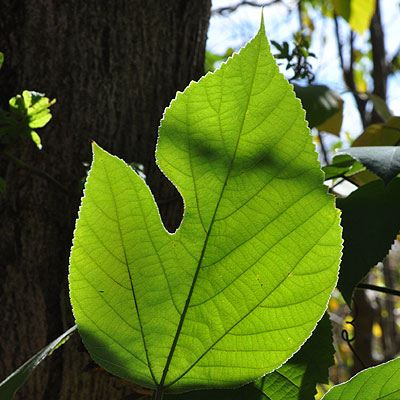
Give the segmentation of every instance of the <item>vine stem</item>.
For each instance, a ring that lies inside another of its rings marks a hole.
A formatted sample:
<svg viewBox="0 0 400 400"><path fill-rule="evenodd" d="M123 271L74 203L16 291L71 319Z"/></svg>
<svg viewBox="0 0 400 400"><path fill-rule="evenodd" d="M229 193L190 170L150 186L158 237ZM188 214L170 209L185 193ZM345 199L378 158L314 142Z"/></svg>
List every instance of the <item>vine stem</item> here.
<svg viewBox="0 0 400 400"><path fill-rule="evenodd" d="M33 174L40 177L45 179L54 185L60 190L66 194L70 196L71 194L63 185L54 178L45 172L28 164L11 154L7 152L3 152L4 155L8 158L17 166L28 171Z"/></svg>

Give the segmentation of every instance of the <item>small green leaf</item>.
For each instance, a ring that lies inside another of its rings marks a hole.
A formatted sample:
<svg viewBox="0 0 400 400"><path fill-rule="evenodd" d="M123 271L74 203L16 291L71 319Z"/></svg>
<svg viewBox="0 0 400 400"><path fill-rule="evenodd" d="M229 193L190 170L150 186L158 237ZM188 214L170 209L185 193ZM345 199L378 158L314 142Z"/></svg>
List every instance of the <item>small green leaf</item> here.
<svg viewBox="0 0 400 400"><path fill-rule="evenodd" d="M392 146L370 146L368 147L352 147L347 149L343 149L338 152L340 154L345 154L349 155L362 164L372 172L378 176L387 184L400 173L400 147Z"/></svg>
<svg viewBox="0 0 400 400"><path fill-rule="evenodd" d="M34 131L33 130L29 133L31 134L32 141L35 143L39 150L42 148L40 136Z"/></svg>
<svg viewBox="0 0 400 400"><path fill-rule="evenodd" d="M344 155L339 154L334 157L331 165L327 165L322 168L325 174L325 180L333 179L342 176L350 176L359 172L366 169L363 165L355 160L349 155L343 154Z"/></svg>
<svg viewBox="0 0 400 400"><path fill-rule="evenodd" d="M320 85L311 85L303 87L298 85L294 85L294 89L297 97L301 100L303 106L306 111L306 119L308 120L310 128L316 127L320 130L339 136L342 123L343 113L343 101L338 93L334 92L326 86Z"/></svg>
<svg viewBox="0 0 400 400"><path fill-rule="evenodd" d="M0 53L0 68L1 70L4 60L4 55L1 51Z"/></svg>
<svg viewBox="0 0 400 400"><path fill-rule="evenodd" d="M400 399L400 357L385 363L362 371L346 382L342 384L333 387L324 395L323 400L343 400L347 399L356 400L396 400Z"/></svg>
<svg viewBox="0 0 400 400"><path fill-rule="evenodd" d="M26 381L35 368L48 356L56 349L66 342L69 338L76 330L77 326L75 325L37 353L30 359L15 371L2 382L0 384L0 398L3 400L11 400L15 394Z"/></svg>
<svg viewBox="0 0 400 400"><path fill-rule="evenodd" d="M9 103L10 107L10 115L3 118L4 125L0 131L0 134L3 142L9 142L16 139L16 136L22 136L29 135L39 149L41 148L40 137L33 129L42 128L48 123L51 118L49 107L55 103L55 99L51 101L41 93L24 90L22 95L18 95L10 99Z"/></svg>
<svg viewBox="0 0 400 400"><path fill-rule="evenodd" d="M327 194L314 146L299 102L274 61L262 26L256 37L218 70L191 84L166 109L160 128L156 155L158 164L184 198L185 214L180 227L173 235L165 231L150 190L131 167L94 144L94 160L87 182L71 251L70 285L73 310L83 341L96 362L114 374L161 393L177 393L196 389L237 387L254 380L279 367L299 349L323 314L336 281L341 249L341 230L333 196Z"/></svg>
<svg viewBox="0 0 400 400"><path fill-rule="evenodd" d="M337 200L337 205L342 211L342 219L344 246L339 278L338 287L346 301L350 306L352 294L356 286L372 268L386 256L400 230L400 209L399 205L400 191L400 178L396 178L386 186L381 180L372 182L360 187L346 198Z"/></svg>

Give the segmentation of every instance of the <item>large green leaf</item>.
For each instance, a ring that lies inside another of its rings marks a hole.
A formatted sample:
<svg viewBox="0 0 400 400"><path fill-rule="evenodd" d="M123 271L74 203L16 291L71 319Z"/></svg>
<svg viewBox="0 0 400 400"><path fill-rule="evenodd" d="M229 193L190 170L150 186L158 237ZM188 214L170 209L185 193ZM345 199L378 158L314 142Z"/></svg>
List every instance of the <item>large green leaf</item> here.
<svg viewBox="0 0 400 400"><path fill-rule="evenodd" d="M262 26L256 37L241 51L214 73L192 84L171 103L162 120L157 148L157 161L162 170L177 187L184 199L185 213L180 228L172 236L163 228L154 199L144 181L125 163L94 145L94 161L88 178L77 224L71 256L70 277L71 299L74 313L83 341L96 362L113 373L143 386L157 389L157 400L166 392L182 392L198 388L235 387L251 381L278 367L295 353L309 335L322 315L336 281L341 248L341 228L333 197L327 194L314 146L304 118L304 113L290 86L280 73L273 58Z"/></svg>
<svg viewBox="0 0 400 400"><path fill-rule="evenodd" d="M343 117L343 101L338 93L334 92L326 86L322 85L310 85L303 87L295 84L294 88L297 96L299 97L306 112L306 117L311 128L315 127L323 131L339 136Z"/></svg>
<svg viewBox="0 0 400 400"><path fill-rule="evenodd" d="M69 338L76 330L77 326L75 325L60 336L37 353L30 359L15 371L3 381L0 384L0 396L1 400L11 400L15 394L26 381L37 366L48 356L52 354L52 352L66 342Z"/></svg>
<svg viewBox="0 0 400 400"><path fill-rule="evenodd" d="M400 230L400 209L399 205L400 193L400 178L396 178L386 186L381 180L369 183L359 188L344 199L337 199L337 205L342 211L342 219L344 246L339 278L338 287L347 303L351 305L351 297L355 287L369 271L373 267L385 257Z"/></svg>
<svg viewBox="0 0 400 400"><path fill-rule="evenodd" d="M312 335L295 355L279 368L255 382L234 390L230 389L220 390L204 390L186 393L182 395L175 395L167 396L167 400L257 400L313 400L316 393L316 383L328 383L328 368L334 364L333 355L335 351L332 344L332 338L331 325L328 314L325 314L318 324Z"/></svg>
<svg viewBox="0 0 400 400"><path fill-rule="evenodd" d="M372 172L381 178L386 183L388 183L400 173L400 147L392 146L371 146L369 147L353 147L342 150L338 153L349 155L369 169Z"/></svg>
<svg viewBox="0 0 400 400"><path fill-rule="evenodd" d="M386 363L364 370L345 383L335 386L328 391L322 400L343 400L347 399L356 400L396 400L400 399L400 357Z"/></svg>

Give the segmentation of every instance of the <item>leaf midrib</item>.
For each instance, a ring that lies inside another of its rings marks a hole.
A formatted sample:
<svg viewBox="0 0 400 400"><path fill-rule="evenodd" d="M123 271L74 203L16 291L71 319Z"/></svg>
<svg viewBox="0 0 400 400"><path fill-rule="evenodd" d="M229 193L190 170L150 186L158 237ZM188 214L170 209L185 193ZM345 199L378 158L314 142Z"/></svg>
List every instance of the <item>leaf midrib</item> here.
<svg viewBox="0 0 400 400"><path fill-rule="evenodd" d="M129 267L126 250L121 230L119 212L118 214L118 209L112 185L112 181L110 179L107 168L104 168L105 174L109 185L112 198L114 205L117 219L118 230L124 255L125 263L129 278L132 294L133 299L140 328L144 349L149 371L152 378L155 383L156 379L151 367L148 351L146 344L145 337L143 329L143 326L140 315L138 305L134 288L132 276Z"/></svg>
<svg viewBox="0 0 400 400"><path fill-rule="evenodd" d="M248 96L247 102L239 131L234 152L228 169L227 174L218 199L208 230L206 231L206 235L201 253L187 298L181 316L170 352L168 356L158 388L162 390L164 389L164 383L178 342L185 318L186 314L188 310L198 276L201 268L200 267L206 251L208 242L222 198L232 170L244 125L251 97L251 93L253 92L255 78L259 63L260 57L260 40L258 43L258 52L256 64L253 73L250 90ZM178 381L183 376L188 372L184 372L178 379L167 385L167 387L172 385Z"/></svg>

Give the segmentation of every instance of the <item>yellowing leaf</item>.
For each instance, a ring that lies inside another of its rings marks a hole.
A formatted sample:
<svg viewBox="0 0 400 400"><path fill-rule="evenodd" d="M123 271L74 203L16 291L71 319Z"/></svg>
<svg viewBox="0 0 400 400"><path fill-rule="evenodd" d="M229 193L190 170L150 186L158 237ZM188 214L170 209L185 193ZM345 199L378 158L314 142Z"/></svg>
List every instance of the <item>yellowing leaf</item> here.
<svg viewBox="0 0 400 400"><path fill-rule="evenodd" d="M362 35L365 31L365 30L369 28L374 12L375 12L376 0L333 0L335 12L349 22L352 30L356 31Z"/></svg>

